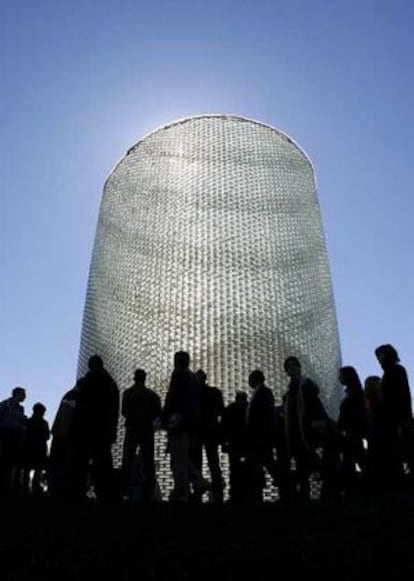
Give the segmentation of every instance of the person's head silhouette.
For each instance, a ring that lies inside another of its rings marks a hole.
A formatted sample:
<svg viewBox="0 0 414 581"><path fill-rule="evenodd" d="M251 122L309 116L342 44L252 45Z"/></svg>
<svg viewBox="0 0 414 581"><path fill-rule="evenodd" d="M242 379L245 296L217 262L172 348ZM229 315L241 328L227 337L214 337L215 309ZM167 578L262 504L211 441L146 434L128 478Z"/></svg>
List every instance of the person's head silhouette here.
<svg viewBox="0 0 414 581"><path fill-rule="evenodd" d="M375 349L375 354L379 363L383 369L385 369L396 364L400 361L398 353L394 347L390 344L381 345Z"/></svg>
<svg viewBox="0 0 414 581"><path fill-rule="evenodd" d="M263 384L265 380L264 373L260 370L256 369L250 373L248 383L249 381L249 386L253 389Z"/></svg>
<svg viewBox="0 0 414 581"><path fill-rule="evenodd" d="M247 404L248 397L246 392L242 391L237 391L236 394L235 399L235 403L240 406L243 406Z"/></svg>
<svg viewBox="0 0 414 581"><path fill-rule="evenodd" d="M90 357L88 363L88 367L90 371L99 371L103 369L104 367L102 358L99 355L95 354Z"/></svg>
<svg viewBox="0 0 414 581"><path fill-rule="evenodd" d="M195 373L196 378L200 385L203 386L206 384L207 375L206 374L203 369L198 369Z"/></svg>
<svg viewBox="0 0 414 581"><path fill-rule="evenodd" d="M354 367L350 366L344 366L340 368L338 376L341 384L345 387L347 392L350 393L362 392L362 385L359 377L357 372Z"/></svg>
<svg viewBox="0 0 414 581"><path fill-rule="evenodd" d="M23 402L26 398L26 392L24 388L19 386L15 387L12 391L12 397L15 401L19 403Z"/></svg>
<svg viewBox="0 0 414 581"><path fill-rule="evenodd" d="M141 369L136 369L134 373L134 380L136 384L144 385L146 380L146 374L145 370Z"/></svg>
<svg viewBox="0 0 414 581"><path fill-rule="evenodd" d="M293 356L290 356L285 359L284 365L284 369L287 375L291 378L296 378L300 377L301 373L301 366L300 362L297 357Z"/></svg>
<svg viewBox="0 0 414 581"><path fill-rule="evenodd" d="M33 411L33 415L37 416L38 417L43 417L46 411L46 408L42 403L38 402L34 404L32 409Z"/></svg>
<svg viewBox="0 0 414 581"><path fill-rule="evenodd" d="M179 351L175 353L174 358L174 364L176 368L188 368L190 363L190 357L188 353L188 352L183 351Z"/></svg>

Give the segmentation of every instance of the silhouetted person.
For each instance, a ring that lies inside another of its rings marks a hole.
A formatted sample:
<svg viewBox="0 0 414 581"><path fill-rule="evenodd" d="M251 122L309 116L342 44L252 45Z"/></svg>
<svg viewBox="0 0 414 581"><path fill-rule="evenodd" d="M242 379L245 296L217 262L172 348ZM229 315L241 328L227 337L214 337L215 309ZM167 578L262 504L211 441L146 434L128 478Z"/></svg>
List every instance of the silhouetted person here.
<svg viewBox="0 0 414 581"><path fill-rule="evenodd" d="M143 369L136 369L134 376L134 382L133 386L125 390L122 397L122 405L121 412L125 420L125 434L123 447L122 470L122 480L123 490L127 493L132 481L132 470L138 447L139 448L142 482L142 500L149 501L153 498L156 480L154 453L154 422L161 416L161 401L159 396L145 385L146 373Z"/></svg>
<svg viewBox="0 0 414 581"><path fill-rule="evenodd" d="M48 422L43 418L47 408L39 402L33 405L33 414L27 421L27 427L25 432L23 457L24 459L24 487L27 493L30 491L30 472L33 471L31 490L32 494L37 495L42 493L41 482L42 473L46 469L47 461L47 443L50 436L50 432Z"/></svg>
<svg viewBox="0 0 414 581"><path fill-rule="evenodd" d="M351 366L344 366L339 371L339 377L340 383L345 387L345 395L341 403L338 421L338 429L343 433L342 450L342 474L345 491L349 491L353 489L356 482L356 470L357 464L366 476L367 459L367 455L363 445L363 439L367 436L368 426L368 416L366 403L364 393L360 379L355 369Z"/></svg>
<svg viewBox="0 0 414 581"><path fill-rule="evenodd" d="M381 382L381 378L378 376L368 376L364 382L364 393L367 409L369 416L375 416L376 411L378 410L382 403Z"/></svg>
<svg viewBox="0 0 414 581"><path fill-rule="evenodd" d="M264 468L270 473L276 486L278 482L278 468L274 456L275 405L273 393L265 384L265 378L263 372L259 370L253 370L249 376L249 385L251 389L251 396L246 411L246 431L248 475L252 501L259 502L263 499L263 490L265 482L264 473Z"/></svg>
<svg viewBox="0 0 414 581"><path fill-rule="evenodd" d="M287 391L284 397L284 416L287 460L290 466L290 459L294 458L296 467L295 482L291 495L307 501L310 497L310 476L313 471L322 468L315 450L320 443L321 433L326 430L329 423L329 418L319 398L319 387L309 378L302 375L300 362L296 357L290 356L284 361L284 369L290 380Z"/></svg>
<svg viewBox="0 0 414 581"><path fill-rule="evenodd" d="M170 496L170 500L182 502L187 502L190 497L190 482L196 495L201 494L208 489L208 485L194 463L195 452L200 436L201 406L201 388L193 373L189 368L190 358L188 352L180 351L175 353L174 360L174 366L162 413L162 423L168 434L168 449L170 454L171 466L174 482L174 488Z"/></svg>
<svg viewBox="0 0 414 581"><path fill-rule="evenodd" d="M0 490L3 492L17 492L20 487L22 460L22 448L25 428L27 419L24 412L24 408L22 404L26 397L26 392L24 388L20 387L15 387L12 391L12 396L4 401L0 402Z"/></svg>
<svg viewBox="0 0 414 581"><path fill-rule="evenodd" d="M383 453L386 448L384 425L384 416L385 410L383 405L383 401L381 389L381 378L378 376L370 376L365 379L364 386L364 392L368 418L368 423L367 440L368 444L367 457L367 471L371 489L376 489L381 488L384 478Z"/></svg>
<svg viewBox="0 0 414 581"><path fill-rule="evenodd" d="M222 438L222 419L224 411L224 403L222 393L218 388L208 385L206 381L207 377L205 372L200 368L195 374L196 378L199 383L201 390L201 411L200 434L199 460L197 466L201 471L202 448L204 448L211 477L212 490L212 498L214 502L223 503L223 494L224 482L222 475L219 458L219 448Z"/></svg>
<svg viewBox="0 0 414 581"><path fill-rule="evenodd" d="M59 405L51 430L52 435L52 439L49 459L48 476L48 490L51 495L62 495L66 493L69 479L68 467L69 455L70 433L73 417L77 397L82 380L80 378L74 387L64 394Z"/></svg>
<svg viewBox="0 0 414 581"><path fill-rule="evenodd" d="M397 352L391 344L386 344L378 347L375 351L376 356L384 372L381 381L381 393L384 410L383 419L385 450L383 451L384 457L384 467L390 484L396 483L403 473L403 467L402 463L404 452L403 448L407 441L411 443L412 425L412 416L411 397L406 369L399 364L400 359Z"/></svg>
<svg viewBox="0 0 414 581"><path fill-rule="evenodd" d="M230 500L233 502L241 502L245 500L245 473L244 469L247 452L246 427L246 414L248 402L247 392L239 391L236 394L235 401L229 404L225 409L223 419L223 424L224 438L229 458L230 480Z"/></svg>
<svg viewBox="0 0 414 581"><path fill-rule="evenodd" d="M84 497L87 491L87 478L89 470L89 463L92 462L92 467L95 491L98 499L111 499L114 494L114 480L111 447L116 440L119 408L119 391L116 383L104 367L102 359L98 355L93 355L88 362L89 370L80 383L75 405L70 432L70 445L72 490L71 494L79 498Z"/></svg>

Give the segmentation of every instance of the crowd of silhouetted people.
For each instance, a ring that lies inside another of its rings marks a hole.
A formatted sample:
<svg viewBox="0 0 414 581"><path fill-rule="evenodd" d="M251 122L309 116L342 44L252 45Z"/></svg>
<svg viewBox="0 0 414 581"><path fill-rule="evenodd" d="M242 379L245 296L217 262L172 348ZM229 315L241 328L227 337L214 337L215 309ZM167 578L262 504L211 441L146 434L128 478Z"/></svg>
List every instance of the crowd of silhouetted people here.
<svg viewBox="0 0 414 581"><path fill-rule="evenodd" d="M266 385L263 372L255 368L247 378L251 394L237 390L234 401L225 406L221 390L209 385L205 370L190 371L190 355L182 350L175 353L173 370L163 406L158 394L146 386L146 372L142 369L135 370L133 384L120 395L117 384L106 369L100 356L94 354L89 360L89 370L62 399L51 429L44 417L46 409L42 403L35 403L32 416L27 419L23 405L26 395L24 387L14 387L10 398L0 402L0 490L2 494L50 495L69 500L79 500L91 496L104 501L122 499L150 502L161 499L156 471L155 452L155 433L161 430L167 432L165 453L169 454L173 486L168 500L178 502L201 502L204 496L213 502L257 503L262 501L268 475L281 501L291 502L311 499L311 481L319 482L320 497L328 499L352 495L397 491L414 483L414 434L410 391L407 374L393 345L381 345L374 351L383 372L382 377L370 376L362 383L354 367L346 366L339 369L339 379L345 390L337 420L330 417L320 397L318 384L302 373L300 361L292 355L283 362L288 382L281 405L276 405L272 391ZM117 439L120 412L123 419L123 450L121 468L114 469L112 447ZM227 492L221 459L227 453L229 475ZM203 473L203 455L208 467L209 479Z"/></svg>

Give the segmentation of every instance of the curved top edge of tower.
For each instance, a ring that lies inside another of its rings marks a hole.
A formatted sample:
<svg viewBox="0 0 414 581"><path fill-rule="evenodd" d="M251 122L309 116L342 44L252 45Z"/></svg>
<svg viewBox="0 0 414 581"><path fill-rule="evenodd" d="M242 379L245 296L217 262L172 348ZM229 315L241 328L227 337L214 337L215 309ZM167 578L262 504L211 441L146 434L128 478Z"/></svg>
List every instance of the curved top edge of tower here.
<svg viewBox="0 0 414 581"><path fill-rule="evenodd" d="M309 156L297 142L287 134L269 124L253 119L232 114L201 114L203 115L190 116L178 119L159 127L143 136L143 137L127 150L126 154L122 156L120 160L115 164L106 181L108 180L125 158L132 153L145 141L156 134L167 130L173 127L191 122L207 119L212 119L231 120L255 125L274 132L280 137L295 147L303 157L310 165L314 174L315 174L313 164Z"/></svg>

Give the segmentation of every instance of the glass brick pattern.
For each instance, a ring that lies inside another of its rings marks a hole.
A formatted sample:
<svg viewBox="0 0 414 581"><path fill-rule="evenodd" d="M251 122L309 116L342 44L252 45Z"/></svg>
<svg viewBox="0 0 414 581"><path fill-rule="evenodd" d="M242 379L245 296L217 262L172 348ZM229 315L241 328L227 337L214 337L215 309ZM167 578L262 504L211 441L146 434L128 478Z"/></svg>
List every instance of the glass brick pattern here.
<svg viewBox="0 0 414 581"><path fill-rule="evenodd" d="M147 384L164 397L167 388L175 350L187 350L191 354L193 370L201 367L207 372L209 384L222 388L226 403L232 401L237 389L247 389L247 376L254 367L262 369L279 403L287 383L283 370L284 357L293 354L300 358L305 372L319 383L325 403L334 415L341 393L337 381L340 353L336 318L326 250L312 166L304 152L285 134L264 124L238 117L219 115L184 119L157 130L132 147L111 173L105 185L99 216L88 284L80 349L79 374L85 374L88 356L98 352L122 390L130 386L134 368L141 367L148 371ZM169 460L164 453L164 436L157 435L158 476L164 493L171 485ZM122 426L116 452L119 461L123 434Z"/></svg>

